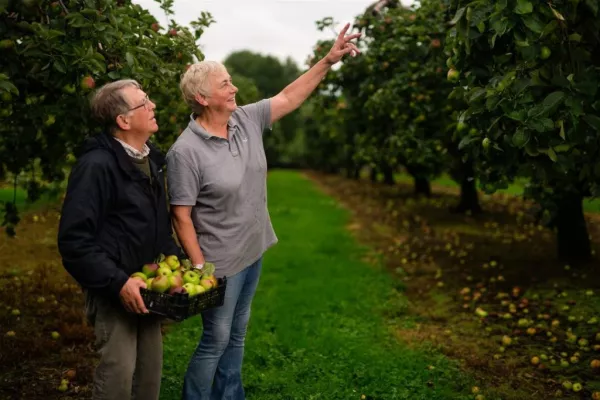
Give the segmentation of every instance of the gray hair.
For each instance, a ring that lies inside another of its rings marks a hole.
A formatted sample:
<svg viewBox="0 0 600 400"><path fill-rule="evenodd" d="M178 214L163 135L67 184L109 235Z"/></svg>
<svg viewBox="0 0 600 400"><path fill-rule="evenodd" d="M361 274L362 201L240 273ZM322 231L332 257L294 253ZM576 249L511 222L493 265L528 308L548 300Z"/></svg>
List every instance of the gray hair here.
<svg viewBox="0 0 600 400"><path fill-rule="evenodd" d="M186 72L183 75L180 82L180 89L185 101L195 114L200 115L204 112L205 107L196 101L195 96L199 94L206 96L210 95L210 84L209 77L213 72L226 70L225 66L221 63L216 61L201 61L190 66Z"/></svg>
<svg viewBox="0 0 600 400"><path fill-rule="evenodd" d="M91 100L91 109L93 117L97 119L102 125L108 129L110 134L114 134L118 127L116 123L117 116L127 113L130 107L126 100L122 90L127 87L132 86L141 89L141 85L136 81L132 79L122 79L104 85L97 90Z"/></svg>

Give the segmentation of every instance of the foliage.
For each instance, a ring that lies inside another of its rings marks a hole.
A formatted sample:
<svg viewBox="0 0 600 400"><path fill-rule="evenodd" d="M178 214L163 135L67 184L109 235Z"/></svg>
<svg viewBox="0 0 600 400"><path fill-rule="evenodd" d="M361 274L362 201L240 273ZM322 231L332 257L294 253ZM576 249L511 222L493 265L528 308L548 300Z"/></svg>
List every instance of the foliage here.
<svg viewBox="0 0 600 400"><path fill-rule="evenodd" d="M480 174L485 186L490 191L505 187L516 175L526 176L539 183L529 192L541 201L548 196L556 198L557 192L574 192L582 196L600 195L600 117L600 95L597 90L600 79L600 41L597 34L600 28L597 0L540 2L502 0L473 2L457 1L453 4L455 27L449 33L449 47L453 52L449 61L460 76L460 84L454 91L453 96L463 98L468 106L459 119L479 128L474 133L463 136L463 144L473 149L481 158Z"/></svg>
<svg viewBox="0 0 600 400"><path fill-rule="evenodd" d="M161 130L155 139L160 146L168 145L181 130L181 123L187 119L188 112L178 91L178 79L187 64L203 58L195 43L203 32L213 21L210 14L204 13L192 24L193 32L172 20L164 30L149 12L127 0L79 0L62 1L31 0L4 3L0 8L0 52L2 60L0 67L0 97L2 104L0 115L0 180L8 173L15 175L28 170L34 178L39 174L45 182L62 181L71 156L86 135L102 130L90 119L88 97L94 87L122 78L137 79L159 106L156 113ZM4 224L9 233L14 233L14 226L18 218L15 208L6 203ZM32 179L28 186L30 197L36 197L37 180ZM172 1L160 4L167 15L172 14Z"/></svg>

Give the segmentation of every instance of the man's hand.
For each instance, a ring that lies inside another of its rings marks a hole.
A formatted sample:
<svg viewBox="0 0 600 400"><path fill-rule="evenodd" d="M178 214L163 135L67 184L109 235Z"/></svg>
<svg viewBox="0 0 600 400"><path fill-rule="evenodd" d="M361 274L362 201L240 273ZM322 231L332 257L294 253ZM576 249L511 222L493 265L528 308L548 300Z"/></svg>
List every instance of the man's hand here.
<svg viewBox="0 0 600 400"><path fill-rule="evenodd" d="M141 314L148 314L149 312L146 308L140 293L140 288L147 288L146 283L140 279L134 278L129 278L128 280L122 288L120 292L120 299L127 311L134 313Z"/></svg>
<svg viewBox="0 0 600 400"><path fill-rule="evenodd" d="M353 57L360 53L358 47L350 41L361 36L361 33L354 34L346 36L345 35L351 24L347 23L339 34L334 44L328 53L325 57L325 59L331 66L341 60L344 55L353 52Z"/></svg>

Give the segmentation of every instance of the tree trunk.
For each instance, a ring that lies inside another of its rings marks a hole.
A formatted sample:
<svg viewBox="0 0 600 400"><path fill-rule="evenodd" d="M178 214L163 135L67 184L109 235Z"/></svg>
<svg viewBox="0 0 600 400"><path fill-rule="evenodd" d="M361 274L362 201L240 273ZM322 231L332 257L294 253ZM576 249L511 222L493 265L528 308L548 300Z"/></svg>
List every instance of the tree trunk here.
<svg viewBox="0 0 600 400"><path fill-rule="evenodd" d="M406 170L408 173L414 180L414 193L416 196L423 195L427 197L431 197L431 187L429 179L425 178L421 173L421 169L418 167L407 165L405 165Z"/></svg>
<svg viewBox="0 0 600 400"><path fill-rule="evenodd" d="M370 173L370 178L371 182L375 183L379 180L377 178L378 172L376 168L371 168Z"/></svg>
<svg viewBox="0 0 600 400"><path fill-rule="evenodd" d="M589 237L583 211L583 198L580 194L570 193L563 196L558 205L558 210L556 218L558 254L559 260L577 265L585 262L591 260L591 249Z"/></svg>
<svg viewBox="0 0 600 400"><path fill-rule="evenodd" d="M460 182L461 189L460 194L460 199L459 204L452 210L456 212L464 213L468 211L474 214L481 213L482 210L479 201L473 164L471 160L466 161L468 162L461 163L458 175Z"/></svg>
<svg viewBox="0 0 600 400"><path fill-rule="evenodd" d="M382 170L384 177L384 183L388 185L394 185L395 183L394 177L393 174L393 168L386 164L382 166Z"/></svg>
<svg viewBox="0 0 600 400"><path fill-rule="evenodd" d="M354 167L353 166L352 175L351 179L358 180L360 177L360 173L361 169L358 165Z"/></svg>
<svg viewBox="0 0 600 400"><path fill-rule="evenodd" d="M415 177L414 178L414 191L415 195L420 196L418 195L423 195L427 197L431 197L431 187L430 182L428 179L421 177L417 176Z"/></svg>

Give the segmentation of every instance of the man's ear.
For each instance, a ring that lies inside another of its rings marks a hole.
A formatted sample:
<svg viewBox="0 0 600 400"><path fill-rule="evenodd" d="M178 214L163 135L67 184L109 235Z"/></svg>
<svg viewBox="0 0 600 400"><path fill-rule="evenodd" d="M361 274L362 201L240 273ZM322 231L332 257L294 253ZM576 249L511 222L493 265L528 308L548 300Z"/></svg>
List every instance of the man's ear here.
<svg viewBox="0 0 600 400"><path fill-rule="evenodd" d="M118 126L120 130L125 131L131 130L130 129L131 127L129 122L125 115L121 115L123 114L119 115L118 115L116 119L117 126Z"/></svg>
<svg viewBox="0 0 600 400"><path fill-rule="evenodd" d="M205 96L201 94L197 93L195 96L195 100L200 104L204 106L207 106L208 104Z"/></svg>

